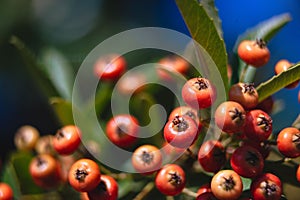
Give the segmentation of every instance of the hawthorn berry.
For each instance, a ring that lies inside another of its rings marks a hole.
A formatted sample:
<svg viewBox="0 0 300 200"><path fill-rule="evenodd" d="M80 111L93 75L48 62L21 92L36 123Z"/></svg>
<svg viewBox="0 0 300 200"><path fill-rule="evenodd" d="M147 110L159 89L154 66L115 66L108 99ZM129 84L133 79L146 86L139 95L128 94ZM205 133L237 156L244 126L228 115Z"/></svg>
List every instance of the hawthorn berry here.
<svg viewBox="0 0 300 200"><path fill-rule="evenodd" d="M171 145L178 148L187 148L193 144L197 138L198 136L198 126L197 126L192 118L187 116L181 116L181 117L177 115L173 119L168 121L166 124L164 128L164 137L167 142Z"/></svg>
<svg viewBox="0 0 300 200"><path fill-rule="evenodd" d="M206 183L206 184L201 185L197 191L197 194L200 195L204 193L208 193L211 192L211 188L210 183Z"/></svg>
<svg viewBox="0 0 300 200"><path fill-rule="evenodd" d="M139 124L137 119L131 115L127 114L122 114L112 117L107 123L106 128L106 132L107 136L110 140L112 142L116 145L124 148L128 147L132 145L137 141L137 137L139 132Z"/></svg>
<svg viewBox="0 0 300 200"><path fill-rule="evenodd" d="M246 113L244 109L239 103L232 101L225 101L218 106L214 114L215 120L216 125L223 131L230 134L235 133L241 132L245 122L245 119Z"/></svg>
<svg viewBox="0 0 300 200"><path fill-rule="evenodd" d="M81 132L79 128L77 126L73 125L66 125L57 131L57 132L53 139L53 146L54 148L59 154L66 155L72 154L79 146L81 142Z"/></svg>
<svg viewBox="0 0 300 200"><path fill-rule="evenodd" d="M215 86L207 79L205 78L192 78L187 81L184 85L182 89L182 97L186 104L187 104L191 107L197 109L201 109L210 107L215 101L217 95Z"/></svg>
<svg viewBox="0 0 300 200"><path fill-rule="evenodd" d="M14 138L14 142L17 149L22 150L31 150L34 148L37 141L40 135L38 130L34 127L29 125L25 125L25 126L20 127L17 131Z"/></svg>
<svg viewBox="0 0 300 200"><path fill-rule="evenodd" d="M92 190L88 192L87 193L88 199L91 200L117 200L118 196L118 184L115 179L108 175L101 175L101 179L99 184Z"/></svg>
<svg viewBox="0 0 300 200"><path fill-rule="evenodd" d="M53 140L54 136L52 135L46 135L41 137L37 140L37 141L35 145L35 151L39 154L47 154L54 155L56 152L53 146Z"/></svg>
<svg viewBox="0 0 300 200"><path fill-rule="evenodd" d="M212 192L205 192L207 193L203 193L197 196L196 200L218 200L214 195Z"/></svg>
<svg viewBox="0 0 300 200"><path fill-rule="evenodd" d="M125 71L127 67L127 64L125 59L123 56L116 54L109 54L107 55L101 56L96 62L94 65L94 72L96 76L100 79L114 81L118 79Z"/></svg>
<svg viewBox="0 0 300 200"><path fill-rule="evenodd" d="M272 118L265 112L261 110L257 109L248 112L247 111L244 129L244 131L243 131L247 138L248 138L255 141L260 142L264 141L268 139L272 132Z"/></svg>
<svg viewBox="0 0 300 200"><path fill-rule="evenodd" d="M280 132L277 137L277 146L280 153L287 157L294 158L299 157L300 155L300 132L297 128L291 127L287 127L280 131Z"/></svg>
<svg viewBox="0 0 300 200"><path fill-rule="evenodd" d="M262 156L258 150L253 147L249 145L244 145L236 149L231 157L230 163L233 170L239 174L241 176L248 178L253 178L257 176L262 172L264 165L264 160Z"/></svg>
<svg viewBox="0 0 300 200"><path fill-rule="evenodd" d="M80 192L87 192L92 190L97 187L101 180L101 173L99 167L96 162L90 159L83 158L78 160L71 166L71 167L69 171L68 178L68 180L71 186L76 190Z"/></svg>
<svg viewBox="0 0 300 200"><path fill-rule="evenodd" d="M216 140L209 140L205 142L201 145L201 146L198 153L198 160L203 169L208 172L216 172L220 170L222 168L226 161L226 158L225 149L221 142L220 142Z"/></svg>
<svg viewBox="0 0 300 200"><path fill-rule="evenodd" d="M133 152L132 159L132 164L135 170L140 173L146 175L151 174L158 170L161 167L162 163L162 155L159 149L156 147L152 145L143 145L139 147Z"/></svg>
<svg viewBox="0 0 300 200"><path fill-rule="evenodd" d="M11 187L11 186L6 183L2 182L0 182L0 200L13 200L13 191Z"/></svg>
<svg viewBox="0 0 300 200"><path fill-rule="evenodd" d="M156 175L155 180L155 184L157 189L163 194L169 196L174 196L180 194L184 188L186 184L186 179L184 170L178 165L174 164L167 164L160 169Z"/></svg>
<svg viewBox="0 0 300 200"><path fill-rule="evenodd" d="M234 200L238 199L241 195L243 190L243 185L242 181L240 177L235 171L231 170L222 170L220 171L214 175L211 181L211 188L212 192L217 199L222 200Z"/></svg>
<svg viewBox="0 0 300 200"><path fill-rule="evenodd" d="M240 103L243 107L244 108L248 110L254 108L258 103L258 94L254 86L254 84L250 83L237 83L233 85L232 85L229 91L229 99L230 101L234 101Z"/></svg>
<svg viewBox="0 0 300 200"><path fill-rule="evenodd" d="M261 39L256 39L258 40L245 40L241 42L238 46L238 51L237 49L238 55L245 63L255 67L260 67L264 65L269 61L270 57L270 53L267 47L265 42Z"/></svg>
<svg viewBox="0 0 300 200"><path fill-rule="evenodd" d="M251 184L250 189L252 195L255 200L278 200L281 198L282 190L282 186L281 182L279 178L273 174L270 173L266 173L261 175L254 180L253 180Z"/></svg>
<svg viewBox="0 0 300 200"><path fill-rule="evenodd" d="M40 154L42 155L38 155L32 159L29 165L29 171L32 177L35 184L43 188L48 189L55 187L59 185L61 181L61 167L59 163L53 156L46 154Z"/></svg>

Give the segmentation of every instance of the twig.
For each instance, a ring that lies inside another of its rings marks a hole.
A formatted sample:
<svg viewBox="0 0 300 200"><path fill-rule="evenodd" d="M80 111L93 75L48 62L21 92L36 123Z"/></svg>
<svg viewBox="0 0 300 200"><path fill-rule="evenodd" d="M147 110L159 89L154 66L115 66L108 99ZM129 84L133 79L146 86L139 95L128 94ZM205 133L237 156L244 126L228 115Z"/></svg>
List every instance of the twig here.
<svg viewBox="0 0 300 200"><path fill-rule="evenodd" d="M187 148L186 151L187 153L193 160L197 160L197 156L194 154L190 148Z"/></svg>
<svg viewBox="0 0 300 200"><path fill-rule="evenodd" d="M154 187L154 182L150 181L152 182L147 183L143 189L142 189L140 193L139 192L133 200L142 200Z"/></svg>
<svg viewBox="0 0 300 200"><path fill-rule="evenodd" d="M192 197L197 198L198 194L197 196L197 193L194 192L187 188L184 188L182 192L183 193L187 195Z"/></svg>

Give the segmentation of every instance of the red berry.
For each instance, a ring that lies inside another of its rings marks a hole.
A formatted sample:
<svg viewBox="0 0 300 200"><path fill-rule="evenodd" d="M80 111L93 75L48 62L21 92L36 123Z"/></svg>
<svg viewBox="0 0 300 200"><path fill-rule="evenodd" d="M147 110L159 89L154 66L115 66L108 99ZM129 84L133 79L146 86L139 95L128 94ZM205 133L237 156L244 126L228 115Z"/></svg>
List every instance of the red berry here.
<svg viewBox="0 0 300 200"><path fill-rule="evenodd" d="M240 177L237 173L232 170L222 170L213 176L211 183L211 188L212 192L217 199L222 200L234 200L238 199L241 195L243 190L243 185L242 181Z"/></svg>
<svg viewBox="0 0 300 200"><path fill-rule="evenodd" d="M244 133L247 137L248 138L255 141L260 142L264 141L268 139L272 132L272 120L270 116L265 112L261 110L257 109L249 111L246 115L246 119L244 129Z"/></svg>
<svg viewBox="0 0 300 200"><path fill-rule="evenodd" d="M230 161L232 169L236 172L241 176L248 178L252 178L257 176L262 172L264 165L264 161L262 156L258 150L248 145L243 145L235 150L232 156Z"/></svg>
<svg viewBox="0 0 300 200"><path fill-rule="evenodd" d="M59 154L66 155L72 154L79 146L81 142L81 132L77 126L71 125L67 125L58 130L54 138L53 139L53 146L54 148Z"/></svg>
<svg viewBox="0 0 300 200"><path fill-rule="evenodd" d="M115 54L110 54L101 57L97 60L94 66L94 72L96 76L100 79L106 80L110 80L112 81L116 80L125 72L127 65L125 58L123 56Z"/></svg>
<svg viewBox="0 0 300 200"><path fill-rule="evenodd" d="M300 165L299 165L296 172L296 178L299 183L300 181Z"/></svg>
<svg viewBox="0 0 300 200"><path fill-rule="evenodd" d="M87 191L88 199L91 200L117 200L118 196L118 185L115 179L110 176L106 175L101 175L101 180L97 187L94 189L88 192Z"/></svg>
<svg viewBox="0 0 300 200"><path fill-rule="evenodd" d="M186 104L196 109L201 109L210 107L215 101L217 96L215 87L208 79L202 78L192 78L187 81L184 85L182 89L182 97Z"/></svg>
<svg viewBox="0 0 300 200"><path fill-rule="evenodd" d="M162 163L162 155L159 149L156 147L152 145L143 145L139 147L133 152L132 159L132 164L135 170L138 171L138 172L146 175L151 174L158 170L161 167Z"/></svg>
<svg viewBox="0 0 300 200"><path fill-rule="evenodd" d="M139 132L139 127L138 120L134 117L132 115L126 114L123 114L115 116L109 120L106 126L106 132L107 136L110 140L112 142L116 145L124 148L128 147L132 145L137 141L137 137Z"/></svg>
<svg viewBox="0 0 300 200"><path fill-rule="evenodd" d="M209 140L204 143L201 146L198 153L198 160L203 169L208 172L216 172L220 170L222 168L226 161L226 158L225 149L221 142L220 142L216 140Z"/></svg>
<svg viewBox="0 0 300 200"><path fill-rule="evenodd" d="M216 125L223 131L230 134L232 133L236 133L241 132L245 122L245 117L246 113L244 109L239 103L232 101L228 101L221 103L217 108L214 115Z"/></svg>
<svg viewBox="0 0 300 200"><path fill-rule="evenodd" d="M270 173L266 173L261 175L251 183L250 190L252 195L255 200L279 200L281 197L282 191L282 187L280 179L276 176Z"/></svg>
<svg viewBox="0 0 300 200"><path fill-rule="evenodd" d="M97 187L97 186L100 182L101 178L100 180L101 175L100 170L96 162L92 160L83 158L84 159L80 159L74 163L71 167L69 171L68 178L68 180L71 186L76 190L80 192L87 192L92 190Z"/></svg>
<svg viewBox="0 0 300 200"><path fill-rule="evenodd" d="M277 138L277 145L278 149L284 156L292 158L295 158L300 156L300 132L297 128L291 127L287 127L280 131Z"/></svg>
<svg viewBox="0 0 300 200"><path fill-rule="evenodd" d="M163 167L157 174L155 178L155 184L157 189L163 194L169 196L174 196L180 194L184 188L186 184L186 180L185 173L182 168L178 165L174 164L168 164Z"/></svg>
<svg viewBox="0 0 300 200"><path fill-rule="evenodd" d="M254 86L254 84L246 83L239 83L232 85L229 91L229 99L230 101L234 101L239 103L244 107L242 108L249 109L254 108L258 103L258 94Z"/></svg>
<svg viewBox="0 0 300 200"><path fill-rule="evenodd" d="M1 182L0 183L0 199L3 200L13 200L13 191L11 187L7 183Z"/></svg>
<svg viewBox="0 0 300 200"><path fill-rule="evenodd" d="M203 193L197 196L196 200L218 200L213 194L212 192L205 192L207 193Z"/></svg>
<svg viewBox="0 0 300 200"><path fill-rule="evenodd" d="M173 56L169 56L162 58L159 62L160 66L157 69L157 73L159 77L163 80L168 81L172 81L173 79L169 71L182 74L183 75L187 72L189 68L189 64L186 60L181 57L176 55L171 55Z"/></svg>
<svg viewBox="0 0 300 200"><path fill-rule="evenodd" d="M262 39L254 41L250 40L245 40L240 43L238 47L238 54L241 59L246 63L255 67L260 67L264 65L269 61L270 57L270 53L265 43Z"/></svg>
<svg viewBox="0 0 300 200"><path fill-rule="evenodd" d="M211 192L211 188L210 183L206 183L208 184L205 184L201 186L200 187L197 191L197 194L200 195L204 193L210 193Z"/></svg>
<svg viewBox="0 0 300 200"><path fill-rule="evenodd" d="M61 181L61 168L59 163L55 158L50 155L45 154L41 154L33 158L30 163L29 167L29 171L36 185L40 186L40 187L48 189L51 188L58 186Z"/></svg>
<svg viewBox="0 0 300 200"><path fill-rule="evenodd" d="M197 138L198 136L198 128L195 123L193 119L187 116L176 116L173 120L169 120L166 124L164 128L164 137L167 142L171 145L178 148L187 148L192 145Z"/></svg>

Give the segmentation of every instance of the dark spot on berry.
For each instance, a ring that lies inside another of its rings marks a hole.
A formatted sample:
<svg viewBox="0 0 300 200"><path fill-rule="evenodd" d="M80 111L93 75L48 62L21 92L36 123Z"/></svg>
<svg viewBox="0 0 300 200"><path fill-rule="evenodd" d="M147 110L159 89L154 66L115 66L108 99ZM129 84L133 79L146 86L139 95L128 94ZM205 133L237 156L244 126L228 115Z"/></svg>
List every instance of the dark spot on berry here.
<svg viewBox="0 0 300 200"><path fill-rule="evenodd" d="M82 169L77 169L75 173L75 179L79 181L80 182L84 182L85 179L88 174L88 172L86 170Z"/></svg>
<svg viewBox="0 0 300 200"><path fill-rule="evenodd" d="M272 119L267 119L264 115L260 114L257 119L257 125L259 126L266 131L266 132L270 130L272 122Z"/></svg>
<svg viewBox="0 0 300 200"><path fill-rule="evenodd" d="M267 181L265 181L265 185L266 184L264 188L265 194L266 197L270 197L271 196L275 193L276 193L277 189L277 186L273 183L274 184L269 184L269 182Z"/></svg>
<svg viewBox="0 0 300 200"><path fill-rule="evenodd" d="M175 185L180 185L182 182L182 177L176 172L172 172L168 173L169 177L170 175L169 182Z"/></svg>
<svg viewBox="0 0 300 200"><path fill-rule="evenodd" d="M194 86L199 90L207 89L208 87L208 83L202 78L198 78L196 82L194 82Z"/></svg>
<svg viewBox="0 0 300 200"><path fill-rule="evenodd" d="M250 151L247 152L246 160L250 165L255 166L256 166L259 159L257 155L257 154L254 153Z"/></svg>
<svg viewBox="0 0 300 200"><path fill-rule="evenodd" d="M56 137L58 140L65 137L63 132L64 131L60 129L60 130L57 131L56 136Z"/></svg>
<svg viewBox="0 0 300 200"><path fill-rule="evenodd" d="M229 178L223 177L224 179L223 185L223 189L227 191L232 190L236 184L234 181L232 175L231 177L231 174Z"/></svg>
<svg viewBox="0 0 300 200"><path fill-rule="evenodd" d="M252 83L243 83L242 86L242 92L244 93L253 94L255 90L254 84Z"/></svg>
<svg viewBox="0 0 300 200"><path fill-rule="evenodd" d="M145 164L150 165L153 160L154 156L152 152L143 151L141 155L140 155L142 160L144 163Z"/></svg>
<svg viewBox="0 0 300 200"><path fill-rule="evenodd" d="M119 124L116 131L119 137L122 137L127 134L128 130L126 126L124 124L120 124L120 126Z"/></svg>
<svg viewBox="0 0 300 200"><path fill-rule="evenodd" d="M177 114L174 119L172 121L174 129L179 132L185 131L189 126L187 122L181 117L180 118Z"/></svg>
<svg viewBox="0 0 300 200"><path fill-rule="evenodd" d="M245 114L242 113L239 109L235 108L234 109L229 111L229 114L232 120L237 122L238 123L244 120L245 118Z"/></svg>
<svg viewBox="0 0 300 200"><path fill-rule="evenodd" d="M266 48L266 44L267 45L265 41L264 40L260 38L261 39L256 39L256 43L261 49Z"/></svg>

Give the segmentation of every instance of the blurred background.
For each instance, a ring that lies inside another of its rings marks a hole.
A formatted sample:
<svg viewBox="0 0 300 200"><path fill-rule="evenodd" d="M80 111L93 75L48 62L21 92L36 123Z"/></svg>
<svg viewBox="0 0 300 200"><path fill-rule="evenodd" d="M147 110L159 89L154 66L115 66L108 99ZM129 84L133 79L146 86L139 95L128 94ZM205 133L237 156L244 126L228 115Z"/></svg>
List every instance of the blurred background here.
<svg viewBox="0 0 300 200"><path fill-rule="evenodd" d="M26 124L33 125L43 134L54 133L60 126L46 99L28 73L18 52L9 42L11 36L15 35L22 39L29 48L38 56L44 48L52 47L61 52L74 68L74 73L90 50L107 38L122 31L138 27L155 26L173 29L188 34L188 32L173 0L133 0L129 1L107 0L88 0L84 1L78 0L0 0L0 7L0 127L0 140L1 156L5 156L9 149L14 148L13 139L14 134L19 127ZM294 62L299 62L300 48L300 0L277 0L271 1L247 0L243 1L237 0L215 0L222 23L225 42L229 55L239 34L243 33L246 29L255 25L260 22L273 16L287 12L291 14L293 20L279 33L270 41L269 46L271 53L271 60L266 67L259 69L257 75L260 80L265 80L274 75L273 67L278 60L284 58ZM274 123L276 131L291 124L299 113L300 105L297 101L298 87L292 90L284 89L273 96L281 103L281 109L273 115Z"/></svg>

